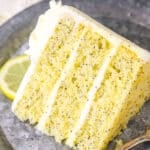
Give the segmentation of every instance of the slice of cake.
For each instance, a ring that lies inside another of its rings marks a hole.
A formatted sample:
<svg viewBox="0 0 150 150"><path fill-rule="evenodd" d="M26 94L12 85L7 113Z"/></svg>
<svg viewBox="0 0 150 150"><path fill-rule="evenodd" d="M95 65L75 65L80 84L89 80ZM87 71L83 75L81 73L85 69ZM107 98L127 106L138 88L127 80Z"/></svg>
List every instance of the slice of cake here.
<svg viewBox="0 0 150 150"><path fill-rule="evenodd" d="M137 113L145 101L150 98L150 53L118 35L76 9L68 6L57 5L40 17L36 27L30 37L30 43L29 41L31 60L31 65L22 82L12 107L13 111L20 120L24 121L28 120L31 124L38 124L37 128L47 135L54 136L57 141L65 143L71 147L83 150L101 150L105 149L108 143L118 134L119 134L121 129L125 128L130 118Z"/></svg>

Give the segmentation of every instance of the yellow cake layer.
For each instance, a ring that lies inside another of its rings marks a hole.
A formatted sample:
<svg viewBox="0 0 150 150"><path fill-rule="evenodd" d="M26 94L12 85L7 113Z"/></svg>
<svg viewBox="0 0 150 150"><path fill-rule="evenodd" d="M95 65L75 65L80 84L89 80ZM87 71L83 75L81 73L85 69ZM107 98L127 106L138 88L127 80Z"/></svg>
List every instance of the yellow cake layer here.
<svg viewBox="0 0 150 150"><path fill-rule="evenodd" d="M55 136L55 137L57 141L66 140L73 129L77 121L78 120L85 105L88 100L88 96L87 94L93 84L93 82L97 74L104 62L106 58L110 51L110 45L108 41L106 40L100 35L93 30L87 27L84 28L88 31L86 31L85 35L81 38L79 47L77 49L77 55L72 68L69 71L65 79L60 85L55 97L55 101L54 104L50 107L52 107L50 112L45 121L41 120L40 124L44 123L44 124L41 130L46 133L46 134ZM49 99L51 102L51 97Z"/></svg>
<svg viewBox="0 0 150 150"><path fill-rule="evenodd" d="M85 150L90 150L92 149L97 150L101 150L106 149L107 144L118 134L119 134L120 130L124 128L130 118L137 113L143 104L145 100L145 98L148 94L150 86L148 87L147 81L150 80L150 76L145 68L144 69L145 65L141 59L133 52L129 49L122 46L118 48L117 56L114 56L106 73L102 84L100 88L96 94L89 113L86 120L80 130L76 134L73 146L78 149Z"/></svg>
<svg viewBox="0 0 150 150"><path fill-rule="evenodd" d="M14 110L16 115L22 120L26 120L29 119L31 123L37 123L44 110L44 107L48 99L48 96L55 83L58 79L59 78L63 68L67 61L72 51L72 48L77 39L80 37L80 27L82 30L82 27L78 26L78 28L75 27L75 23L73 19L67 17L59 21L59 22L55 29L55 33L49 40L43 51L42 49L41 55L39 58L37 63L33 71L33 75L30 78L30 79L26 85L24 90L17 105ZM72 43L71 44L72 47L68 47L68 43Z"/></svg>

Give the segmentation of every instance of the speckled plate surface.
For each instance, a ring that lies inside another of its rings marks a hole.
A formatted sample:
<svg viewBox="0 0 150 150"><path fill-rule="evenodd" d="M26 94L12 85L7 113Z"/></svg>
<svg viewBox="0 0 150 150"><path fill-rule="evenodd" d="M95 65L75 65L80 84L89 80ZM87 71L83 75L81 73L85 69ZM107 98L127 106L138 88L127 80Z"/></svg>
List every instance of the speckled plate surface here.
<svg viewBox="0 0 150 150"><path fill-rule="evenodd" d="M150 10L150 3L145 0L131 0L133 1L128 0L124 1L118 0L79 0L63 0L63 3L74 6L85 12L94 18L98 21L111 28L118 33L123 35L132 41L133 41L142 47L150 50ZM40 133L27 123L22 123L15 117L11 111L11 102L0 92L0 150L7 150L11 149L20 150L67 150L68 148L55 142L54 137L48 137ZM44 12L48 7L48 0L39 3L25 10L17 15L0 27L0 66L9 58L21 52L28 47L28 40L29 34L35 25L38 15ZM150 102L147 102L136 116L129 121L127 129L117 138L122 140L126 142L144 133L150 126ZM138 150L150 150L150 143L144 143L133 149ZM111 142L108 149L112 150L114 148L115 142Z"/></svg>

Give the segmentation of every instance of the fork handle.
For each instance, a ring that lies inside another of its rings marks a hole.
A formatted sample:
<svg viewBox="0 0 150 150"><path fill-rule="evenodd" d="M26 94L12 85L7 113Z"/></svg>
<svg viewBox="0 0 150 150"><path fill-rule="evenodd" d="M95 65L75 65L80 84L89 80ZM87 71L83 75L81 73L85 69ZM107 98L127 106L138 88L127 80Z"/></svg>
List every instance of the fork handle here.
<svg viewBox="0 0 150 150"><path fill-rule="evenodd" d="M139 137L132 140L128 142L119 149L122 150L129 150L139 144L141 144L141 143L150 141L150 135L148 134L149 135L146 134L144 135Z"/></svg>

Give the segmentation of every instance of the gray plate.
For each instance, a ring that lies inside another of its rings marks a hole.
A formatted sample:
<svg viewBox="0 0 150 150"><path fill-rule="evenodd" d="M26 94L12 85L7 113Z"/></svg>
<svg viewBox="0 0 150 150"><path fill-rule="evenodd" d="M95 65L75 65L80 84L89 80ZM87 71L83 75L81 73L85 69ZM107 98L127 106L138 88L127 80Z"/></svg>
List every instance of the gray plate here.
<svg viewBox="0 0 150 150"><path fill-rule="evenodd" d="M131 1L111 0L105 1L107 0L92 0L94 1L86 0L82 1L78 0L75 1L71 0L64 0L64 4L72 5L82 10L102 23L107 26L111 28L118 33L123 35L132 41L133 41L142 47L150 50L150 30L149 26L150 20L149 21L150 12L147 11L150 5L146 0L136 1ZM0 93L0 150L6 149L25 150L64 150L68 148L55 142L54 137L48 137L35 130L34 128L27 123L22 123L15 117L11 111L11 102L5 97ZM45 11L48 7L48 1L43 1L25 10L11 19L2 26L0 28L0 66L9 58L21 51L29 45L27 41L29 34L35 25L38 16ZM142 109L138 115L133 118L129 121L127 129L117 138L121 138L125 142L126 142L139 135L143 134L150 126L150 102L147 102ZM135 148L137 150L146 150L150 149L150 143L142 144ZM115 143L111 142L108 149L113 149Z"/></svg>

